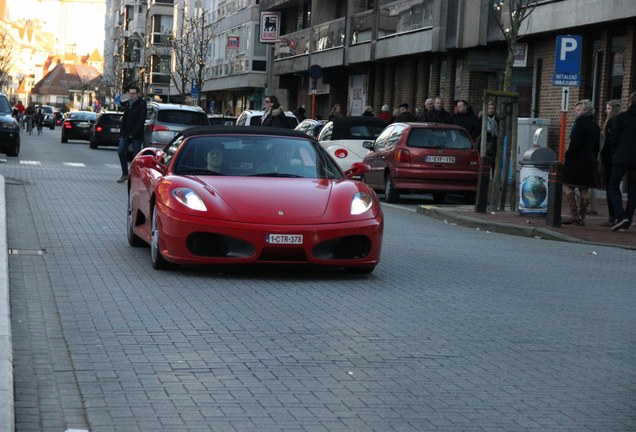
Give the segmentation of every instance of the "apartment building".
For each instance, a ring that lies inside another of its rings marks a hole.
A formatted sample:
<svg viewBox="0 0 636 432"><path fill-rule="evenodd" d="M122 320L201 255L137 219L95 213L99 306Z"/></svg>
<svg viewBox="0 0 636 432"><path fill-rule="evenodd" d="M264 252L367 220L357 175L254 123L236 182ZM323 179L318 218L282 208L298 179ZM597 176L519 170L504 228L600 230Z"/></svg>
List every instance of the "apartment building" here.
<svg viewBox="0 0 636 432"><path fill-rule="evenodd" d="M309 106L315 94L316 113L324 118L335 103L341 104L349 114L360 114L365 105L372 105L376 111L385 103L394 108L405 101L412 107L423 107L426 97L440 95L451 110L454 101L466 98L479 112L484 90L501 88L506 56L506 44L490 9L493 1L484 0L260 0L261 11L279 12L281 16L281 37L269 49L271 64L268 77L269 91L282 97L288 107ZM562 87L552 84L557 35L582 35L582 56L580 86L570 88L570 103L585 98L593 99L601 122L605 101L619 97L625 105L628 94L636 90L634 72L634 51L636 4L633 0L541 0L523 25L513 72L511 90L519 93L519 116L549 118L554 126L560 122ZM313 64L323 68L314 92L308 70ZM550 129L550 143L558 138L558 127Z"/></svg>

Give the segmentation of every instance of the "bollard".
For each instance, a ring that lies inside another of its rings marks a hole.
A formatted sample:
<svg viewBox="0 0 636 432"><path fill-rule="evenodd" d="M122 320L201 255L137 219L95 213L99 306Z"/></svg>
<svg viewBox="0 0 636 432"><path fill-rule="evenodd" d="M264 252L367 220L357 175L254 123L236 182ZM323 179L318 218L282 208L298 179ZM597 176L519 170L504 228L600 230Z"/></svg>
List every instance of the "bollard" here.
<svg viewBox="0 0 636 432"><path fill-rule="evenodd" d="M563 162L556 162L551 164L550 165L550 170L548 178L548 202L546 218L546 226L561 227L561 221L562 199Z"/></svg>
<svg viewBox="0 0 636 432"><path fill-rule="evenodd" d="M483 156L481 159L479 175L478 182L478 186L475 204L475 213L486 213L488 197L489 185L490 178L491 172L492 158L488 156Z"/></svg>

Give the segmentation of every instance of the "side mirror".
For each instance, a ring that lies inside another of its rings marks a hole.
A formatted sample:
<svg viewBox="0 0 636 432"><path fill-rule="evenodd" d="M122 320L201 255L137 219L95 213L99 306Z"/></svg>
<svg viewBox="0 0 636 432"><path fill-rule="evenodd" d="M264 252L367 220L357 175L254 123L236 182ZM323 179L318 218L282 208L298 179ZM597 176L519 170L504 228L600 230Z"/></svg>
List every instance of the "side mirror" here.
<svg viewBox="0 0 636 432"><path fill-rule="evenodd" d="M372 141L363 141L362 145L363 147L363 148L371 150L374 148L374 142Z"/></svg>
<svg viewBox="0 0 636 432"><path fill-rule="evenodd" d="M354 162L349 169L345 170L344 173L346 178L349 179L355 176L359 176L365 173L370 172L371 169L369 165L361 162Z"/></svg>

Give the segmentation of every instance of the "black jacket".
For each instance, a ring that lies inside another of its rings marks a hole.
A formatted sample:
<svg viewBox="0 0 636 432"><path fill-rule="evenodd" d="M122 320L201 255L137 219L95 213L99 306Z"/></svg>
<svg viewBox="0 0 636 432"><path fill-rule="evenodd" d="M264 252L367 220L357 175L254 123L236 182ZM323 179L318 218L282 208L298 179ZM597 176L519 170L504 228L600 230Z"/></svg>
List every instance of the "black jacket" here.
<svg viewBox="0 0 636 432"><path fill-rule="evenodd" d="M465 113L454 113L452 116L452 124L458 125L464 128L469 134L473 140L480 136L481 132L481 123L477 117L472 110L469 110Z"/></svg>
<svg viewBox="0 0 636 432"><path fill-rule="evenodd" d="M448 124L452 123L451 114L447 111L443 109L439 110L434 109L429 111L425 110L421 116L417 120L423 122L438 123L443 123Z"/></svg>
<svg viewBox="0 0 636 432"><path fill-rule="evenodd" d="M568 149L565 154L563 183L566 184L584 187L596 187L596 182L597 162L600 139L600 129L591 113L584 113L576 118L570 134L570 141Z"/></svg>
<svg viewBox="0 0 636 432"><path fill-rule="evenodd" d="M132 104L128 103L125 108L121 123L120 137L123 137L129 139L143 139L144 133L144 125L147 114L147 106L145 101L140 97Z"/></svg>
<svg viewBox="0 0 636 432"><path fill-rule="evenodd" d="M611 141L614 152L612 159L613 164L631 168L636 168L636 103L634 103L624 112L616 116L613 123L611 131Z"/></svg>

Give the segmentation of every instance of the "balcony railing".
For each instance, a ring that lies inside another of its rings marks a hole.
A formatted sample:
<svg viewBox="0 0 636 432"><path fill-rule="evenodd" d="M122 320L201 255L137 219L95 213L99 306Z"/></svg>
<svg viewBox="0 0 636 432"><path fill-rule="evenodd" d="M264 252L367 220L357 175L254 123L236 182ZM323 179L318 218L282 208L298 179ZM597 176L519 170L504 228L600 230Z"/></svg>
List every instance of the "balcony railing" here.
<svg viewBox="0 0 636 432"><path fill-rule="evenodd" d="M316 52L344 46L345 40L345 18L342 18L322 24L313 27L312 48Z"/></svg>
<svg viewBox="0 0 636 432"><path fill-rule="evenodd" d="M426 28L432 26L432 10L433 0L400 0L381 6L379 11L380 15L379 19L378 38L385 37L400 33Z"/></svg>
<svg viewBox="0 0 636 432"><path fill-rule="evenodd" d="M285 35L278 40L275 45L275 51L274 53L275 59L279 59L294 56L308 54L310 49L311 35L311 29L306 29L297 32Z"/></svg>
<svg viewBox="0 0 636 432"><path fill-rule="evenodd" d="M367 42L372 40L372 33L374 21L374 10L370 10L353 15L350 20L351 30L350 44L353 45L360 43Z"/></svg>

